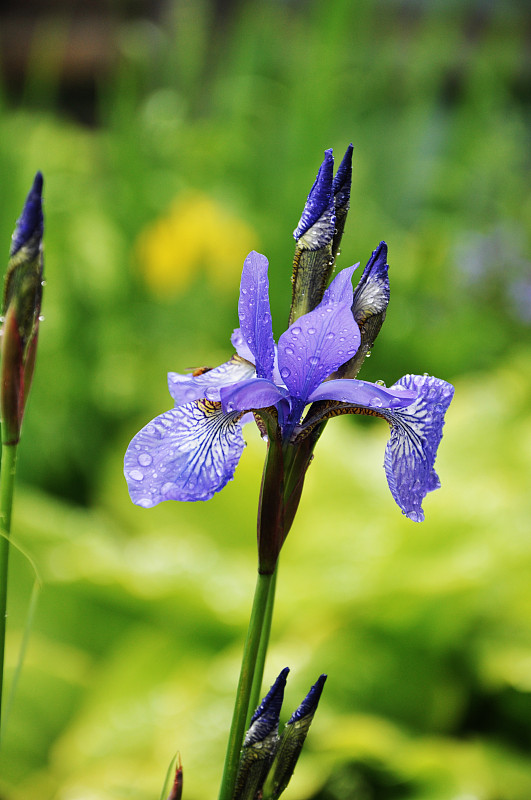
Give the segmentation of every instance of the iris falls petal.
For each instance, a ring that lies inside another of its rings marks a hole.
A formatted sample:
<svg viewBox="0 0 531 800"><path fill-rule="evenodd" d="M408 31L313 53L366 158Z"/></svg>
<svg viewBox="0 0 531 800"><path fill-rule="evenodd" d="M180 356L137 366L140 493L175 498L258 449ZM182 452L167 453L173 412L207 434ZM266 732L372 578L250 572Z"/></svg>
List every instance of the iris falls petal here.
<svg viewBox="0 0 531 800"><path fill-rule="evenodd" d="M252 250L245 260L242 274L238 307L241 333L250 350L255 357L256 373L259 378L271 379L272 375L274 355L274 342L272 328L272 320L269 301L268 262L264 256Z"/></svg>
<svg viewBox="0 0 531 800"><path fill-rule="evenodd" d="M439 487L440 483L434 465L437 449L442 436L445 414L454 394L454 388L449 383L431 376L405 375L391 389L401 386L419 392L416 399L409 407L381 413L391 424L391 436L386 449L384 465L390 490L395 500L405 514L414 521L423 521L424 515L421 504L427 493Z"/></svg>
<svg viewBox="0 0 531 800"><path fill-rule="evenodd" d="M207 399L218 402L220 398L220 388L235 383L254 377L255 371L254 365L237 355L215 369L197 370L190 374L168 373L168 387L171 395L175 401L176 405L186 404L198 399Z"/></svg>
<svg viewBox="0 0 531 800"><path fill-rule="evenodd" d="M124 463L124 470L131 498L134 503L143 507L151 507L164 500L176 500L185 501L208 500L231 480L245 445L240 424L241 413L225 414L220 405L203 399L174 408L155 418L134 437L126 452Z"/></svg>

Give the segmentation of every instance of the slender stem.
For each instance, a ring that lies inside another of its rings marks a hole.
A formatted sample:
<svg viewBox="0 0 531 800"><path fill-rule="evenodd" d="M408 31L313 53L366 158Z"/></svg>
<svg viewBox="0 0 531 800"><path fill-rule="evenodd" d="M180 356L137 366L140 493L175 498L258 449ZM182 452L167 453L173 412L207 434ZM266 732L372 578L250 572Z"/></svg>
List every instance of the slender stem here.
<svg viewBox="0 0 531 800"><path fill-rule="evenodd" d="M234 792L249 703L257 659L268 606L268 598L273 578L272 574L258 574L253 604L243 656L233 715L219 796L219 800L232 800Z"/></svg>
<svg viewBox="0 0 531 800"><path fill-rule="evenodd" d="M11 523L14 483L16 468L17 445L4 445L2 447L2 458L0 474L0 723L1 718L3 682L5 643L7 602L7 581L8 577L9 539Z"/></svg>
<svg viewBox="0 0 531 800"><path fill-rule="evenodd" d="M277 565L273 574L269 590L262 631L256 662L246 722L246 728L248 728L250 723L250 718L258 706L261 698L261 691L263 680L264 670L271 629L275 599L275 595L278 567L278 560Z"/></svg>

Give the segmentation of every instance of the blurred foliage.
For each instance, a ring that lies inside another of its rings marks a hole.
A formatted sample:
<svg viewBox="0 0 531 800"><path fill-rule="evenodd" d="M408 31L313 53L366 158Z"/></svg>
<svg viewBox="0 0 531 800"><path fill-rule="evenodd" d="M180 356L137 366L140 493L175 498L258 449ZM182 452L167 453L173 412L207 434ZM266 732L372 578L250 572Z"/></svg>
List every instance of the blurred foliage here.
<svg viewBox="0 0 531 800"><path fill-rule="evenodd" d="M527 800L531 794L531 607L528 481L531 449L529 328L531 308L529 150L529 17L524 3L371 1L322 3L246 2L219 23L210 2L171 3L165 22L135 21L120 26L118 66L98 88L97 127L85 128L55 109L55 74L39 68L38 57L58 41L39 41L21 105L0 98L0 238L7 254L13 225L36 168L45 172L47 282L37 371L24 429L14 530L18 543L31 555L43 580L26 662L8 724L1 772L5 797L74 800L157 797L168 762L178 747L183 755L186 800L206 800L217 791L243 636L254 582L254 529L263 445L249 426L249 448L232 485L206 505L165 505L149 512L130 506L120 469L127 441L147 420L169 407L165 372L221 362L231 354L229 335L237 320L237 288L241 263L251 246L268 255L276 334L284 329L289 306L293 231L326 146L340 156L350 140L355 144L353 198L340 264L365 262L382 237L389 243L392 289L388 318L361 377L392 382L406 372L429 372L457 383L438 464L444 488L426 501L427 522L418 527L401 518L389 494L381 467L386 430L344 418L329 424L310 473L300 514L284 551L268 676L292 666L285 705L294 708L322 670L331 675L302 760L287 794L294 800ZM14 666L34 578L25 556L14 550L10 604L11 670Z"/></svg>

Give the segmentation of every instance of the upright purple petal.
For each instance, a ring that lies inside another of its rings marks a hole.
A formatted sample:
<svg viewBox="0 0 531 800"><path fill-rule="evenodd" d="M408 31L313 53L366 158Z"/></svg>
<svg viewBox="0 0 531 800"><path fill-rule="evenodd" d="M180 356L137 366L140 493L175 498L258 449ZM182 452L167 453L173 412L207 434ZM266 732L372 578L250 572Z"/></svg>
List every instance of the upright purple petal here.
<svg viewBox="0 0 531 800"><path fill-rule="evenodd" d="M308 197L299 223L293 234L297 241L301 240L306 249L317 250L332 241L335 228L335 214L333 184L333 160L332 149L327 149L325 153L325 157Z"/></svg>
<svg viewBox="0 0 531 800"><path fill-rule="evenodd" d="M231 480L245 446L239 421L241 413L227 414L222 411L220 404L204 400L179 406L155 418L134 437L125 454L124 471L132 501L143 507L151 507L164 500L176 500L185 501L208 500Z"/></svg>
<svg viewBox="0 0 531 800"><path fill-rule="evenodd" d="M237 355L218 367L204 371L198 370L190 374L168 373L168 387L171 395L175 401L176 405L180 405L191 402L197 399L207 399L213 401L219 401L221 387L249 379L255 376L255 367Z"/></svg>
<svg viewBox="0 0 531 800"><path fill-rule="evenodd" d="M238 355L242 358L248 361L254 365L255 361L255 356L251 351L244 338L240 328L235 328L231 336L231 342Z"/></svg>
<svg viewBox="0 0 531 800"><path fill-rule="evenodd" d="M359 261L357 264L342 270L337 274L325 291L320 305L327 305L333 303L345 303L352 306L353 297L352 276L355 270L359 265Z"/></svg>
<svg viewBox="0 0 531 800"><path fill-rule="evenodd" d="M274 342L272 328L272 321L269 302L268 261L264 256L252 250L245 260L242 274L238 307L241 333L250 350L255 357L256 371L258 377L270 380L272 375L274 356Z"/></svg>
<svg viewBox="0 0 531 800"><path fill-rule="evenodd" d="M299 318L280 338L278 348L280 374L291 395L305 402L319 384L355 353L359 345L360 335L358 327L354 320L349 303L321 303L315 310Z"/></svg>
<svg viewBox="0 0 531 800"><path fill-rule="evenodd" d="M386 449L384 465L390 490L395 500L402 510L411 520L419 522L425 519L421 504L427 493L440 487L439 479L434 469L434 464L439 443L441 439L445 413L453 397L454 389L449 383L431 376L406 375L397 382L393 388L400 386L419 392L416 399L409 407L381 413L391 424L391 436Z"/></svg>
<svg viewBox="0 0 531 800"><path fill-rule="evenodd" d="M290 670L287 666L280 673L267 694L263 699L251 718L250 725L245 737L244 747L263 740L271 733L277 731L287 677Z"/></svg>

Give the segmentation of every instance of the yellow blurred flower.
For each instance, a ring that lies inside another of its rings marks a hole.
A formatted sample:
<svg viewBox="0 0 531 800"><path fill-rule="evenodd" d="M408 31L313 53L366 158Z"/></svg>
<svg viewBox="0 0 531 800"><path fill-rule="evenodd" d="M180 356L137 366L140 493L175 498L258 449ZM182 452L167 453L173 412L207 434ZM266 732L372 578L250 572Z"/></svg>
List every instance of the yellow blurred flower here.
<svg viewBox="0 0 531 800"><path fill-rule="evenodd" d="M251 226L231 213L210 197L199 192L184 192L176 198L166 214L148 225L138 236L134 250L134 255L146 282L152 291L163 296L173 295L185 290L200 271L206 273L210 281L219 289L232 288L238 283L244 258L252 250L257 248L257 235Z"/></svg>

